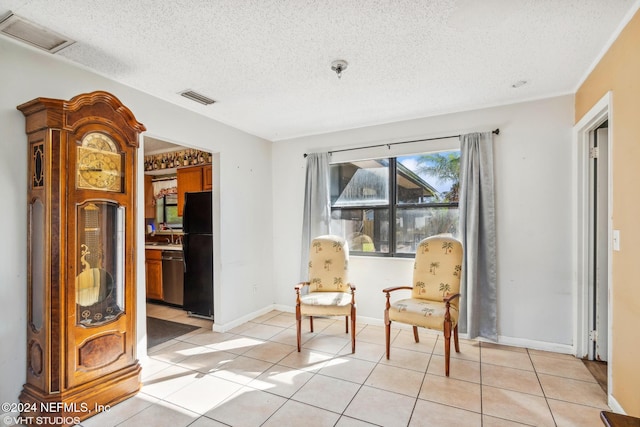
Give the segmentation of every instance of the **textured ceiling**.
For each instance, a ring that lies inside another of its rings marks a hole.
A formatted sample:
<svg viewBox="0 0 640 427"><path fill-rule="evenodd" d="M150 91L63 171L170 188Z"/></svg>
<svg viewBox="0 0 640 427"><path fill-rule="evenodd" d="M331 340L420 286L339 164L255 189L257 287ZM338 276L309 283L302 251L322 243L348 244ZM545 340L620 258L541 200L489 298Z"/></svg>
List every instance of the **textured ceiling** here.
<svg viewBox="0 0 640 427"><path fill-rule="evenodd" d="M565 94L573 92L631 11L639 8L636 0L238 0L0 0L0 15L8 10L78 41L57 54L115 80L266 139L276 140ZM205 107L177 94L189 88L218 101ZM330 67L331 61L344 58L350 64L339 80ZM511 85L522 79L529 83L515 90Z"/></svg>

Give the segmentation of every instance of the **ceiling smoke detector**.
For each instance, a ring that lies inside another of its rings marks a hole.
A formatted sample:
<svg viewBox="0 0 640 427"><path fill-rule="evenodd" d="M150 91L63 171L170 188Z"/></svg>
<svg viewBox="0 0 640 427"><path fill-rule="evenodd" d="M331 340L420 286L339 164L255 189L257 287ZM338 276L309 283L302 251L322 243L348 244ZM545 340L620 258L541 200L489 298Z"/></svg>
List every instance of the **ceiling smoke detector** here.
<svg viewBox="0 0 640 427"><path fill-rule="evenodd" d="M10 12L8 14L0 18L0 33L33 46L51 53L55 53L76 42L61 34L49 29L29 21Z"/></svg>
<svg viewBox="0 0 640 427"><path fill-rule="evenodd" d="M331 63L331 69L335 72L336 72L338 78L341 78L341 75L344 70L348 67L348 65L347 61L343 60L336 60Z"/></svg>
<svg viewBox="0 0 640 427"><path fill-rule="evenodd" d="M187 90L180 92L180 95L186 98L204 105L210 105L216 102L215 101L215 100L191 90Z"/></svg>

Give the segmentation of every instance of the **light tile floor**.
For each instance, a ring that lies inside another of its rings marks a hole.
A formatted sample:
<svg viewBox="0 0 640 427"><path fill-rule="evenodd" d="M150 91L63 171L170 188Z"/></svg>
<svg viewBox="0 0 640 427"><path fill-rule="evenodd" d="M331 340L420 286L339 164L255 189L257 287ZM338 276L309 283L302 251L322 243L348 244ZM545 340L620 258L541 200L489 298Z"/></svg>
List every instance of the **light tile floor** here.
<svg viewBox="0 0 640 427"><path fill-rule="evenodd" d="M143 388L136 396L82 422L82 427L129 426L295 426L485 426L601 426L598 413L607 408L606 395L580 360L568 355L462 340L460 353L452 352L450 378L444 376L443 338L422 330L419 343L414 342L411 330L392 327L391 360L384 358L384 327L359 323L355 354L351 354L349 337L344 333L344 319L314 319L315 333L308 332L308 321L303 322L303 351L296 352L295 318L293 314L273 311L226 333L212 332L210 321L186 317L183 311L148 304L148 315L198 325L200 329L150 349L148 362L143 365Z"/></svg>

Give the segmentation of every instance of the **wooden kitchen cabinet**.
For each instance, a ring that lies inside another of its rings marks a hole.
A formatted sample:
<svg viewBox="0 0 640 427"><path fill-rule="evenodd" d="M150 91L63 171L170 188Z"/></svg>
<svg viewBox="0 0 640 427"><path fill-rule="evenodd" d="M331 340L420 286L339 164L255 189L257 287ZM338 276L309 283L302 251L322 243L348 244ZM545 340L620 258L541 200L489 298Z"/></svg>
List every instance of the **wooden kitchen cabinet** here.
<svg viewBox="0 0 640 427"><path fill-rule="evenodd" d="M162 251L160 250L146 249L145 254L146 282L146 296L148 299L159 300L163 299L162 267Z"/></svg>
<svg viewBox="0 0 640 427"><path fill-rule="evenodd" d="M203 179L203 191L212 191L212 165L207 165L202 167Z"/></svg>
<svg viewBox="0 0 640 427"><path fill-rule="evenodd" d="M151 218L155 218L154 191L153 193L152 176L150 175L144 175L144 206L145 218L149 219Z"/></svg>
<svg viewBox="0 0 640 427"><path fill-rule="evenodd" d="M196 166L180 168L177 169L178 205L178 215L183 216L183 210L185 197L183 196L188 192L192 192L211 191L212 187L212 165L206 165L204 166Z"/></svg>

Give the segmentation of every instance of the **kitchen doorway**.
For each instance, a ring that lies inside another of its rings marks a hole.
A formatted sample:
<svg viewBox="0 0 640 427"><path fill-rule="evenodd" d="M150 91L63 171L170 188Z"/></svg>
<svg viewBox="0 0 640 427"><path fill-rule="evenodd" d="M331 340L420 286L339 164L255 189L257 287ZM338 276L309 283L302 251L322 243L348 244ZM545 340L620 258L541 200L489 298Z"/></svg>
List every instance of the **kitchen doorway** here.
<svg viewBox="0 0 640 427"><path fill-rule="evenodd" d="M184 280L184 270L188 262L185 256L184 242L189 239L185 234L183 226L184 209L187 195L195 192L214 193L213 163L218 160L212 153L145 135L143 139L144 198L145 210L144 216L145 278L145 300L148 306L153 305L182 311L186 317L192 313L184 311L184 292L177 292L174 288L179 287L181 291L189 286ZM207 262L213 271L214 259L213 254ZM213 211L210 210L209 223L213 224ZM213 312L213 298L211 298L211 315ZM210 278L212 291L214 278ZM180 263L180 272L175 268ZM168 262L175 259L181 262Z"/></svg>

